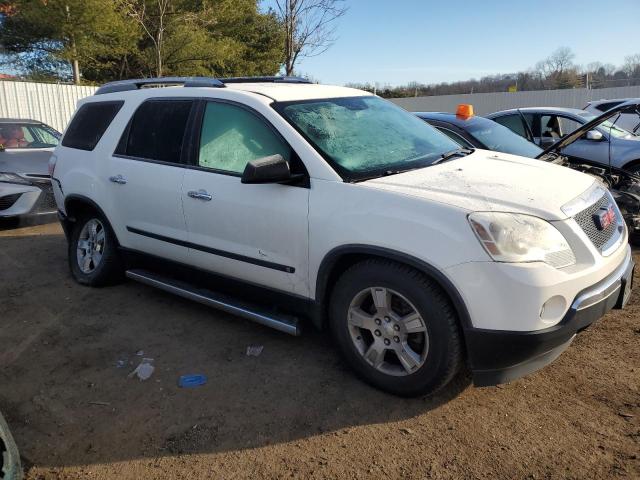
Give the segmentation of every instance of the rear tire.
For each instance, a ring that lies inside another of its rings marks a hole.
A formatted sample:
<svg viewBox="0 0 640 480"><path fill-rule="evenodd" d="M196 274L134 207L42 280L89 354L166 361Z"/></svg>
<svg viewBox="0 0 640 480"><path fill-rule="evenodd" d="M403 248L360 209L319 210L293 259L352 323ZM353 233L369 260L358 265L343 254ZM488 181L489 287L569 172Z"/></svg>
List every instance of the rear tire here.
<svg viewBox="0 0 640 480"><path fill-rule="evenodd" d="M415 396L433 394L449 383L460 369L463 355L461 337L455 311L448 298L435 282L417 270L395 262L379 259L371 259L353 266L340 277L334 288L329 309L331 330L336 344L347 362L362 379L374 386L390 393L402 396Z"/></svg>
<svg viewBox="0 0 640 480"><path fill-rule="evenodd" d="M124 276L123 264L118 251L116 238L108 222L98 213L91 212L81 215L73 225L68 246L68 258L71 274L78 283L89 286L96 287L114 284L122 280Z"/></svg>

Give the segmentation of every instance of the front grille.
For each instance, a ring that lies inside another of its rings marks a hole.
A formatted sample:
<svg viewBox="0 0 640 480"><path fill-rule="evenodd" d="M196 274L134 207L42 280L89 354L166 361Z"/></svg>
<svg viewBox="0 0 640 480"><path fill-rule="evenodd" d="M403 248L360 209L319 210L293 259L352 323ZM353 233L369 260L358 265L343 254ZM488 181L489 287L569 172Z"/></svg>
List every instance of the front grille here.
<svg viewBox="0 0 640 480"><path fill-rule="evenodd" d="M15 204L21 195L21 193L17 193L19 194L12 194L1 197L0 198L0 211L9 209L10 208Z"/></svg>
<svg viewBox="0 0 640 480"><path fill-rule="evenodd" d="M42 191L38 199L31 212L32 213L46 213L55 212L57 208L52 186L50 182L42 183L38 185Z"/></svg>
<svg viewBox="0 0 640 480"><path fill-rule="evenodd" d="M618 225L617 221L613 222L604 229L599 230L594 219L594 215L602 208L607 208L612 202L608 194L605 194L594 204L575 215L574 219L582 229L597 249L600 250L611 240L618 230ZM616 208L616 221L618 216L619 215Z"/></svg>

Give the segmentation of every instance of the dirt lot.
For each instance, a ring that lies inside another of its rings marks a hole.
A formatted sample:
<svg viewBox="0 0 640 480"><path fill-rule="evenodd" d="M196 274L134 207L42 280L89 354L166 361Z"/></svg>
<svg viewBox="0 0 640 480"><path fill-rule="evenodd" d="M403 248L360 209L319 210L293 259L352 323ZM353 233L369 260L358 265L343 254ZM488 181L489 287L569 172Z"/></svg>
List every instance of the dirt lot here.
<svg viewBox="0 0 640 480"><path fill-rule="evenodd" d="M292 337L131 282L120 286L93 290L74 284L67 271L65 240L56 224L0 231L0 407L9 422L26 464L27 478L151 479L200 478L640 478L640 304L636 291L627 310L614 312L580 335L569 350L543 371L499 388L473 389L463 377L443 395L430 399L401 400L360 384L340 362L325 335L309 330L301 339ZM127 376L140 361L139 351L154 359L156 371L145 383ZM207 385L189 390L176 387L179 375L198 372L209 376ZM260 357L246 357L247 345L264 345Z"/></svg>

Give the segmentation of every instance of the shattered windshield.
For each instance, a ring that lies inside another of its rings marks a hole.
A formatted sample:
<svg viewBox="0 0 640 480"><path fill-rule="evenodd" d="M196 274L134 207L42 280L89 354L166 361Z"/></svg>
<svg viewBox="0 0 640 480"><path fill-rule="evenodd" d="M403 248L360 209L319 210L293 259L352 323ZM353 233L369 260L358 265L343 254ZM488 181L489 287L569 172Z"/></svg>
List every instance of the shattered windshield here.
<svg viewBox="0 0 640 480"><path fill-rule="evenodd" d="M458 149L458 145L447 137L415 116L389 102L374 96L364 96L281 103L276 106L277 110L326 158L339 173L350 180L355 180L428 166L447 152Z"/></svg>

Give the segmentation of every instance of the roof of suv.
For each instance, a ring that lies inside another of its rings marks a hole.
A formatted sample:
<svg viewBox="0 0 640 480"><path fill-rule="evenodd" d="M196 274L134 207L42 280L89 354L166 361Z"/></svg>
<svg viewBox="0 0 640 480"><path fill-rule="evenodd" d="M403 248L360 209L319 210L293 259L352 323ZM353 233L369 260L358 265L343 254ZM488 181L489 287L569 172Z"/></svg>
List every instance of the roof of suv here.
<svg viewBox="0 0 640 480"><path fill-rule="evenodd" d="M368 92L356 89L345 87L328 85L312 84L276 83L228 83L225 88L250 92L266 96L274 100L279 102L299 100L306 100L328 98L334 98L360 96L368 96L373 95Z"/></svg>

